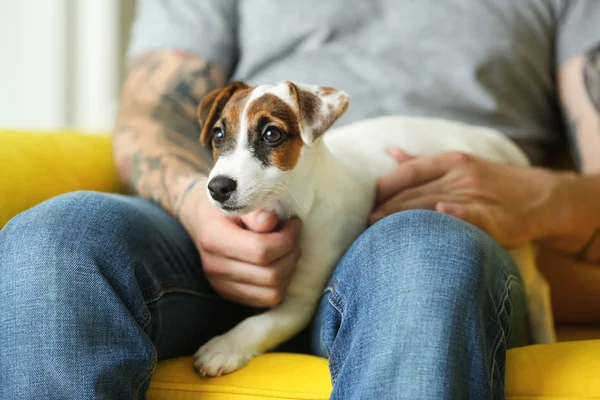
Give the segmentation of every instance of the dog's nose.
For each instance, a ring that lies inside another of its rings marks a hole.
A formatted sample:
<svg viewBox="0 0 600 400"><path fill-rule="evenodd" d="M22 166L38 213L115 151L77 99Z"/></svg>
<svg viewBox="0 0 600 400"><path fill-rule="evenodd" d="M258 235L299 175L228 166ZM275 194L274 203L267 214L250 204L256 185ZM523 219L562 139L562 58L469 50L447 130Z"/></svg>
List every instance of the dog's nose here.
<svg viewBox="0 0 600 400"><path fill-rule="evenodd" d="M232 193L236 190L237 184L235 180L231 178L224 176L220 175L213 178L208 184L208 189L213 199L217 201L222 203L228 200Z"/></svg>

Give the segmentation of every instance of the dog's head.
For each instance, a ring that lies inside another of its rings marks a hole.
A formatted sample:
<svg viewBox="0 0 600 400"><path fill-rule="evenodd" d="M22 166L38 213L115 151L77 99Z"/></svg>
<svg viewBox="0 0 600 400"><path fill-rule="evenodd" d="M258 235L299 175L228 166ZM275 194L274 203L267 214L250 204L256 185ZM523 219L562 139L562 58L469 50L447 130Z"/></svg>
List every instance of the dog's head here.
<svg viewBox="0 0 600 400"><path fill-rule="evenodd" d="M205 96L198 109L198 116L201 127L200 141L205 145L211 142L215 164L209 176L207 188L210 201L229 215L242 215L265 206L271 201L289 195L286 188L293 179L301 179L293 173L310 160L303 160L307 149L319 145L319 138L347 109L350 97L344 92L331 88L283 81L277 85L263 85L252 87L240 82L234 82Z"/></svg>

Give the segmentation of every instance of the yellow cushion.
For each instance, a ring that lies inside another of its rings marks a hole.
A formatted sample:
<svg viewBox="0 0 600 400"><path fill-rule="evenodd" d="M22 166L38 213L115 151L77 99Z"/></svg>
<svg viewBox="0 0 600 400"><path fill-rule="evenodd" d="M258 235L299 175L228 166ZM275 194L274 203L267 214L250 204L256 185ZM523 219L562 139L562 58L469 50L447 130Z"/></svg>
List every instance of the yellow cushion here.
<svg viewBox="0 0 600 400"><path fill-rule="evenodd" d="M0 130L0 228L16 214L58 194L76 190L90 190L110 192L120 191L121 187L118 182L112 156L110 137L106 135L86 135L78 133L52 133L38 132L34 133Z"/></svg>
<svg viewBox="0 0 600 400"><path fill-rule="evenodd" d="M216 378L204 378L198 375L193 367L192 357L184 357L176 359L163 361L159 363L152 378L147 396L149 400L169 399L178 400L220 400L297 399L328 399L331 389L327 361L321 358L311 356L295 354L279 354L274 353L262 355L250 361L247 366L236 372L228 375Z"/></svg>
<svg viewBox="0 0 600 400"><path fill-rule="evenodd" d="M77 133L26 133L0 130L0 227L14 215L44 200L64 192L83 189L111 192L123 191L117 180L108 135L85 135ZM199 377L194 371L189 357L159 362L151 381L148 399L197 399L201 400L236 399L252 400L267 399L326 399L331 389L326 361L317 357L289 354L267 354L252 360L245 368L231 375L211 379ZM600 340L574 341L544 346L529 346L511 350L507 353L506 394L508 399L579 399L600 398ZM588 328L566 326L559 329L559 336L564 340L577 340L585 338L600 338L599 326Z"/></svg>
<svg viewBox="0 0 600 400"><path fill-rule="evenodd" d="M159 364L151 381L147 396L149 400L173 399L178 400L194 400L323 399L327 399L331 389L327 362L323 359L311 356L273 353L261 356L253 360L244 368L232 374L217 378L202 378L194 371L191 357L185 357L164 361ZM550 345L527 346L507 351L507 362L505 390L507 399L517 400L564 399L583 399L600 398L600 340L566 342Z"/></svg>
<svg viewBox="0 0 600 400"><path fill-rule="evenodd" d="M521 348L512 349L507 352L507 360L505 394L507 399L531 400L552 399L581 399L600 398L600 339L590 341L582 341L566 342L549 345L526 346Z"/></svg>

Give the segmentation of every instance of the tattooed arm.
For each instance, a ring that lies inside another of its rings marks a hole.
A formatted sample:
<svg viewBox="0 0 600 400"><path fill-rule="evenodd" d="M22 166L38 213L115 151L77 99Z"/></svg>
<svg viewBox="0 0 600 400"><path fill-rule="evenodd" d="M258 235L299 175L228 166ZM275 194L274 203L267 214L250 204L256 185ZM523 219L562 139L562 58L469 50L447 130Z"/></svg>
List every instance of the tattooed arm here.
<svg viewBox="0 0 600 400"><path fill-rule="evenodd" d="M225 76L219 68L197 56L175 51L157 51L139 57L132 61L122 93L121 106L114 134L113 145L118 171L122 180L135 192L159 204L174 216L179 217L180 207L189 188L206 177L211 163L210 153L199 144L199 125L196 115L197 106L204 95L225 83Z"/></svg>
<svg viewBox="0 0 600 400"><path fill-rule="evenodd" d="M561 221L563 234L547 242L551 247L575 255L579 260L600 264L600 45L587 53L570 59L559 68L558 73L559 94L569 135L571 137L576 158L579 165L580 174L570 177L564 181L565 209L565 218Z"/></svg>
<svg viewBox="0 0 600 400"><path fill-rule="evenodd" d="M558 78L560 98L568 128L568 133L573 140L575 153L581 171L585 174L600 173L600 45L586 54L572 58L559 68Z"/></svg>

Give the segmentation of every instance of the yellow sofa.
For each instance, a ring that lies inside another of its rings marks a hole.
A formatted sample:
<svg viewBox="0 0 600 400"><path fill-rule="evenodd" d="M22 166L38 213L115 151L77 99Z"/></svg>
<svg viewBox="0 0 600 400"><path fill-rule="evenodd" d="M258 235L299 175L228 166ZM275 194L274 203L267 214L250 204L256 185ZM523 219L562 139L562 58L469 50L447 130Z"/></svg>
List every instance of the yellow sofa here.
<svg viewBox="0 0 600 400"><path fill-rule="evenodd" d="M563 285L563 295L554 296L555 308L561 315L558 320L569 322L559 326L560 343L551 345L527 346L509 350L507 357L506 382L506 399L581 399L600 398L600 294L600 269L589 268L581 276L555 269L548 272L552 284ZM110 192L123 191L115 176L109 135L87 135L71 132L17 132L0 130L0 228L14 215L44 200L64 192L83 189ZM246 400L271 399L327 399L331 390L326 360L306 355L272 353L258 357L241 370L228 376L210 379L200 377L193 371L191 357L160 361L153 376L147 397L151 399ZM564 288L564 285L580 285Z"/></svg>

